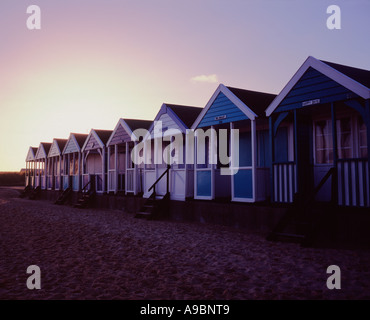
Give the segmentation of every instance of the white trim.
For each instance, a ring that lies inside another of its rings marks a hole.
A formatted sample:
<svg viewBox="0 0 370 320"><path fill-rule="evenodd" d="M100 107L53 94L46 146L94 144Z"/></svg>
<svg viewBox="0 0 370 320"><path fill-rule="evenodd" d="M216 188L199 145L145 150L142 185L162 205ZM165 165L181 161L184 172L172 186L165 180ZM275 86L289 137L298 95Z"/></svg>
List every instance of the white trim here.
<svg viewBox="0 0 370 320"><path fill-rule="evenodd" d="M100 147L100 148L104 148L105 146L94 129L91 129L89 134L84 143L83 147L81 149L82 152L84 152L89 141L92 135L93 135L96 140L98 143ZM99 148L97 148L92 149L95 150Z"/></svg>
<svg viewBox="0 0 370 320"><path fill-rule="evenodd" d="M37 160L46 159L47 157L47 156L43 143L40 143L39 147L35 156L35 160Z"/></svg>
<svg viewBox="0 0 370 320"><path fill-rule="evenodd" d="M71 140L75 144L77 151L73 151L68 153L79 152L79 154L82 150L79 145L74 133L70 133L70 135L63 149L62 153L63 155L66 154L66 149L70 142ZM86 139L88 138L87 136Z"/></svg>
<svg viewBox="0 0 370 320"><path fill-rule="evenodd" d="M143 139L143 141L147 140L152 139L151 134L154 128L155 121L159 121L160 117L164 114L166 114L177 124L179 128L182 133L186 133L186 129L188 129L183 122L171 108L165 103L163 103L160 109L148 130L148 132ZM176 129L177 131L177 128L167 128L170 129ZM162 131L162 135L163 137L163 133ZM153 132L153 136L154 138L154 134Z"/></svg>
<svg viewBox="0 0 370 320"><path fill-rule="evenodd" d="M257 158L257 151L256 153L257 145L256 125L256 120L252 120L251 123L251 137L252 141L251 141L252 161L252 201L255 202L256 198L256 193L257 189L256 178Z"/></svg>
<svg viewBox="0 0 370 320"><path fill-rule="evenodd" d="M268 118L297 83L310 66L311 67L318 71L355 93L361 97L365 99L370 99L370 89L366 87L360 83L349 77L323 62L311 56L309 56L306 60L279 94L272 102L266 110L265 113Z"/></svg>
<svg viewBox="0 0 370 320"><path fill-rule="evenodd" d="M29 147L29 148L26 158L26 162L33 161L35 160L35 153L33 151L33 147ZM32 157L29 157L30 156Z"/></svg>
<svg viewBox="0 0 370 320"><path fill-rule="evenodd" d="M122 127L130 137L132 136L133 132L129 126L128 125L123 118L120 118L116 126L107 142L107 146L111 145L111 142L113 138L120 126L122 126ZM127 142L128 141L123 141L123 143Z"/></svg>
<svg viewBox="0 0 370 320"><path fill-rule="evenodd" d="M221 92L235 105L249 118L247 119L253 120L258 116L245 104L230 90L224 85L222 84L221 83L213 94L208 102L197 118L193 124L191 128L195 130L210 108L220 92Z"/></svg>

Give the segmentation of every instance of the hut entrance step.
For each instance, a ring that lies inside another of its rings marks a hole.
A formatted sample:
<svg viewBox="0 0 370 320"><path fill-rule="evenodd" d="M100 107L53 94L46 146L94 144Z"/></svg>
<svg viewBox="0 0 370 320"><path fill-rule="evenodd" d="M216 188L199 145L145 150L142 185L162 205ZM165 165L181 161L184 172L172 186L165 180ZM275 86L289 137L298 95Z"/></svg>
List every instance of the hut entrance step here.
<svg viewBox="0 0 370 320"><path fill-rule="evenodd" d="M39 186L34 189L32 191L29 196L29 199L34 200L39 199L41 194L41 187Z"/></svg>
<svg viewBox="0 0 370 320"><path fill-rule="evenodd" d="M91 206L95 197L95 190L91 190L87 192L82 192L79 197L76 204L73 206L76 208L87 208Z"/></svg>
<svg viewBox="0 0 370 320"><path fill-rule="evenodd" d="M22 192L21 191L20 197L23 198L27 197L32 193L33 189L30 185L27 185Z"/></svg>
<svg viewBox="0 0 370 320"><path fill-rule="evenodd" d="M162 218L166 216L168 212L169 202L169 197L170 199L169 193L167 193L163 196L156 195L154 191L135 215L135 218L140 218L149 220L154 219Z"/></svg>
<svg viewBox="0 0 370 320"><path fill-rule="evenodd" d="M73 188L69 187L63 191L55 202L55 204L61 205L64 204L67 199L72 195L72 189Z"/></svg>

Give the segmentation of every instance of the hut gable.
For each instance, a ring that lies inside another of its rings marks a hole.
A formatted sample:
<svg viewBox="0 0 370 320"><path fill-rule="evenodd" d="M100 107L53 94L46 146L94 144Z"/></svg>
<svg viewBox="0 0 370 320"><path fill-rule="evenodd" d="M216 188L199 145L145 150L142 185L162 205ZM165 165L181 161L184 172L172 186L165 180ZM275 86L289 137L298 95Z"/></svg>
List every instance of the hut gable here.
<svg viewBox="0 0 370 320"><path fill-rule="evenodd" d="M192 126L193 129L226 123L234 122L248 119L253 120L257 117L263 115L262 109L263 111L271 103L276 96L272 94L252 91L237 88L227 87L222 84L220 84L205 107Z"/></svg>
<svg viewBox="0 0 370 320"><path fill-rule="evenodd" d="M308 57L307 59L287 84L278 96L272 102L266 110L266 115L269 116L275 111L280 112L301 108L310 105L327 103L335 101L361 97L362 99L370 99L370 71L336 64L329 62L318 60L313 57Z"/></svg>
<svg viewBox="0 0 370 320"><path fill-rule="evenodd" d="M97 135L93 129L92 129L88 137L85 142L83 149L83 151L94 150L100 148L101 148L104 146Z"/></svg>
<svg viewBox="0 0 370 320"><path fill-rule="evenodd" d="M54 139L52 144L50 148L50 150L48 154L48 157L52 157L59 156L61 155L65 145L67 141L66 139Z"/></svg>
<svg viewBox="0 0 370 320"><path fill-rule="evenodd" d="M35 156L37 152L37 148L30 147L27 154L26 159L26 163L27 161L31 161L35 160Z"/></svg>
<svg viewBox="0 0 370 320"><path fill-rule="evenodd" d="M68 154L78 152L80 152L83 145L85 141L88 136L87 134L79 134L71 133L69 138L64 148L63 153L64 154Z"/></svg>
<svg viewBox="0 0 370 320"><path fill-rule="evenodd" d="M164 103L161 108L149 129L149 133L151 137L154 137L162 135L162 133L170 129L176 131L174 130L184 133L189 128L186 124L192 116L194 120L201 110L200 108L190 106L174 105ZM160 127L155 127L155 122L159 122L157 121L161 121L162 129L161 133L158 131ZM179 117L184 116L184 121Z"/></svg>
<svg viewBox="0 0 370 320"><path fill-rule="evenodd" d="M128 142L132 141L132 133L137 129L143 129L147 130L150 126L152 123L152 121L146 120L129 119L125 119L121 118L118 122L116 126L107 143L107 146Z"/></svg>
<svg viewBox="0 0 370 320"><path fill-rule="evenodd" d="M46 159L49 151L51 147L51 143L46 143L42 142L40 144L35 157L36 160L42 159Z"/></svg>
<svg viewBox="0 0 370 320"><path fill-rule="evenodd" d="M104 148L107 142L113 131L111 130L101 130L91 129L91 130L82 148L82 151L86 151L99 149L100 148Z"/></svg>
<svg viewBox="0 0 370 320"><path fill-rule="evenodd" d="M125 128L125 124L123 121L123 119L120 119L115 128L108 142L108 145L113 145L126 142L131 140L131 132L127 132L129 128Z"/></svg>

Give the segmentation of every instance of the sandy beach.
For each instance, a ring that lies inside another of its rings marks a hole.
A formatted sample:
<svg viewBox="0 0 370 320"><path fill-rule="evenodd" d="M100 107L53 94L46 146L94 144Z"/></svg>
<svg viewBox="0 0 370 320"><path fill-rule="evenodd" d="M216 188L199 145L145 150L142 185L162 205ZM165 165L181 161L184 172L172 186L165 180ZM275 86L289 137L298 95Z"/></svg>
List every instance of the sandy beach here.
<svg viewBox="0 0 370 320"><path fill-rule="evenodd" d="M370 251L362 249L350 250L322 248L303 248L293 243L267 242L262 234L251 233L222 226L164 221L148 221L134 218L132 214L119 211L90 209L84 210L63 206L59 206L47 201L34 201L19 198L19 191L0 187L0 299L204 299L235 299L239 300L260 299L370 299ZM338 265L341 269L341 290L329 290L325 284L329 275L325 272L329 265ZM26 272L28 265L38 265L41 270L41 290L29 290L25 284L29 276Z"/></svg>

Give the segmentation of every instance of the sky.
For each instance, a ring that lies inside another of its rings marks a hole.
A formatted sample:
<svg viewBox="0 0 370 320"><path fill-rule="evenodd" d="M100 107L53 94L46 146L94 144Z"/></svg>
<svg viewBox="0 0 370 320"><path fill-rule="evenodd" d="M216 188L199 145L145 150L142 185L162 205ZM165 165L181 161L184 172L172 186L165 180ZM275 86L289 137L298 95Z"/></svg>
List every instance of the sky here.
<svg viewBox="0 0 370 320"><path fill-rule="evenodd" d="M183 0L0 0L0 151L0 171L18 171L25 166L25 159L29 146L38 147L40 142L52 142L53 138L68 138L70 132L88 133L91 128L113 130L120 117L153 120L163 103L204 107L220 83L245 89L278 94L309 55L319 59L370 70L370 0L362 0ZM328 6L335 4L341 9L341 29L327 29ZM38 5L41 11L41 29L29 30L26 23L31 14L26 12L30 5Z"/></svg>

